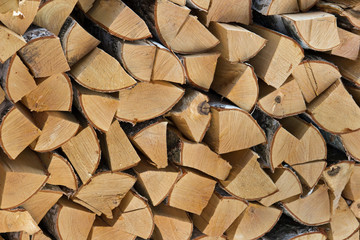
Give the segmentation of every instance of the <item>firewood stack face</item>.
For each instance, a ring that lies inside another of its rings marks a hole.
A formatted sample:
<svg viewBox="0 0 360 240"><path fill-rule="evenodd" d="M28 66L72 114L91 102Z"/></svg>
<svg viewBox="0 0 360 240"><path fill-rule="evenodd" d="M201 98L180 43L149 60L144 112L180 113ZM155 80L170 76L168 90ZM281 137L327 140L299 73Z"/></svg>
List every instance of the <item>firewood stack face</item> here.
<svg viewBox="0 0 360 240"><path fill-rule="evenodd" d="M2 0L0 7L0 239L17 240L128 240L143 239L166 240L309 240L329 240L359 239L360 219L360 33L360 1L353 0L47 0Z"/></svg>

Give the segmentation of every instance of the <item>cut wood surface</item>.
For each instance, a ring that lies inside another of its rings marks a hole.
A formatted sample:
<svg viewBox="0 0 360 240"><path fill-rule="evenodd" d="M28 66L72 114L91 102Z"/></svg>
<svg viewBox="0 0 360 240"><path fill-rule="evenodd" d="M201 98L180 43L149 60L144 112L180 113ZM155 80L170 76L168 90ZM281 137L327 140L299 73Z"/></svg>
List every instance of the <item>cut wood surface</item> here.
<svg viewBox="0 0 360 240"><path fill-rule="evenodd" d="M360 45L360 35L345 30L341 28L338 28L338 32L340 40L340 45L332 49L329 53L333 55L338 56L349 59L354 61L358 58Z"/></svg>
<svg viewBox="0 0 360 240"><path fill-rule="evenodd" d="M313 188L318 182L326 166L326 162L324 161L313 161L315 162L310 162L294 165L292 167L298 175L302 183L303 183L310 188Z"/></svg>
<svg viewBox="0 0 360 240"><path fill-rule="evenodd" d="M31 235L31 234L35 234L36 232L40 231L40 229L29 213L25 210L21 209L16 209L12 210L0 210L0 221L4 224L1 224L0 228L0 232L2 233L23 231Z"/></svg>
<svg viewBox="0 0 360 240"><path fill-rule="evenodd" d="M82 11L85 13L89 11L92 8L95 1L96 0L78 0L77 5L80 9Z"/></svg>
<svg viewBox="0 0 360 240"><path fill-rule="evenodd" d="M355 165L353 169L353 172L342 194L347 199L354 201L360 199L360 190L359 186L360 172L360 165Z"/></svg>
<svg viewBox="0 0 360 240"><path fill-rule="evenodd" d="M207 11L210 5L211 1L212 0L186 0L186 3L188 7L196 9L202 11Z"/></svg>
<svg viewBox="0 0 360 240"><path fill-rule="evenodd" d="M258 12L264 15L273 15L289 13L295 13L299 12L299 9L298 0L290 0L286 1L282 0L255 0L254 2L253 0L253 4L252 8Z"/></svg>
<svg viewBox="0 0 360 240"><path fill-rule="evenodd" d="M92 240L113 239L120 238L123 240L135 240L136 236L133 235L122 231L113 226L110 226L101 219L102 218L97 217L95 220L91 230L87 239Z"/></svg>
<svg viewBox="0 0 360 240"><path fill-rule="evenodd" d="M3 63L10 57L14 54L26 44L26 42L24 38L4 26L0 25L0 36L2 40L0 46L1 53L0 54L0 62Z"/></svg>
<svg viewBox="0 0 360 240"><path fill-rule="evenodd" d="M10 0L5 0L1 2L0 9L0 13L5 13L11 11L15 11L17 10L19 6L19 2L18 1Z"/></svg>

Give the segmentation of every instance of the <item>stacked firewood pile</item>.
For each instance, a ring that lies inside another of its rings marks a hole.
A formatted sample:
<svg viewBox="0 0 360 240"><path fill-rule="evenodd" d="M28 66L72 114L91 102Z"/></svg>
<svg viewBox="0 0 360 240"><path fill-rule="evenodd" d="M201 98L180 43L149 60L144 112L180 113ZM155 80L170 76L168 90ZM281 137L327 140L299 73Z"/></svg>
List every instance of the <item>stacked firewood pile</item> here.
<svg viewBox="0 0 360 240"><path fill-rule="evenodd" d="M43 240L126 240L143 239L166 240L276 240L326 240L359 239L360 199L360 142L360 2L355 0L42 0L1 0L0 5L1 118L0 133L0 239Z"/></svg>

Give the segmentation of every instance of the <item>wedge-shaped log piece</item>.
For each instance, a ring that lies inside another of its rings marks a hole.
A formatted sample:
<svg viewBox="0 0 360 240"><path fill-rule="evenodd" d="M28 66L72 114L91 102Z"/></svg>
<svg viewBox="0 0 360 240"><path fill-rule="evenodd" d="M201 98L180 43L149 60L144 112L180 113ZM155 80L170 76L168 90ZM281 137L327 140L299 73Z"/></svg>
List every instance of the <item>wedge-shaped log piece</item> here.
<svg viewBox="0 0 360 240"><path fill-rule="evenodd" d="M211 22L209 29L220 41L220 45L219 43L215 48L215 50L220 51L222 57L229 61L234 62L243 62L255 56L266 44L266 40L258 35L248 30L237 25L223 23Z"/></svg>
<svg viewBox="0 0 360 240"><path fill-rule="evenodd" d="M52 152L45 152L47 153L42 153L39 155L42 161L50 175L47 181L48 184L65 186L66 187L73 190L77 190L78 186L78 179L73 169L73 168L67 159L56 153Z"/></svg>
<svg viewBox="0 0 360 240"><path fill-rule="evenodd" d="M181 56L182 61L186 72L188 84L206 91L209 89L213 80L217 63L218 58L220 55L220 53L215 52L213 53L207 53L199 54L185 55Z"/></svg>
<svg viewBox="0 0 360 240"><path fill-rule="evenodd" d="M70 66L74 65L78 61L96 47L101 41L98 40L81 27L82 26L72 18L68 17L62 27L59 33L59 37L67 60Z"/></svg>
<svg viewBox="0 0 360 240"><path fill-rule="evenodd" d="M286 82L281 86L277 89L270 86L263 82L260 82L259 87L260 88L259 95L258 106L267 114L272 117L278 118L282 118L294 115L305 112L306 106L304 98L300 88L297 82L294 78L290 76Z"/></svg>
<svg viewBox="0 0 360 240"><path fill-rule="evenodd" d="M103 132L107 132L109 130L116 112L119 104L119 100L107 94L93 91L80 86L75 86L74 90L75 92L75 101L77 106L91 125L95 128Z"/></svg>
<svg viewBox="0 0 360 240"><path fill-rule="evenodd" d="M215 237L209 236L206 235L201 232L196 228L194 228L191 238L191 240L225 240L227 239L224 235L219 237Z"/></svg>
<svg viewBox="0 0 360 240"><path fill-rule="evenodd" d="M95 240L112 239L133 240L137 237L133 235L119 230L112 226L110 226L106 223L100 218L96 218L93 225L91 230L87 239L90 240Z"/></svg>
<svg viewBox="0 0 360 240"><path fill-rule="evenodd" d="M27 68L18 56L15 53L11 58L6 61L1 67L1 84L6 93L9 100L15 103L17 102L26 95L35 89L37 86L32 75L29 72Z"/></svg>
<svg viewBox="0 0 360 240"><path fill-rule="evenodd" d="M342 194L347 199L354 201L360 199L360 165L355 165L353 169L353 172Z"/></svg>
<svg viewBox="0 0 360 240"><path fill-rule="evenodd" d="M338 28L338 32L341 44L336 47L332 49L329 53L333 55L338 56L349 59L354 61L358 58L360 46L360 35L345 30L341 28Z"/></svg>
<svg viewBox="0 0 360 240"><path fill-rule="evenodd" d="M311 59L311 58L303 61L296 67L292 73L292 75L295 79L297 83L300 88L306 102L309 103L317 97L337 80L341 78L341 75L337 67L333 64L329 62L318 59Z"/></svg>
<svg viewBox="0 0 360 240"><path fill-rule="evenodd" d="M193 215L194 225L203 233L209 236L217 237L221 237L223 234L230 226L240 215L247 207L247 203L239 199L220 191L215 191L215 192L210 199L207 206L200 215Z"/></svg>
<svg viewBox="0 0 360 240"><path fill-rule="evenodd" d="M269 175L272 180L275 184L279 191L269 196L262 198L259 202L263 205L268 207L272 205L277 202L285 200L295 196L299 196L302 192L302 187L300 182L298 178L295 173L291 170L287 168L276 168L274 172L275 173L269 173Z"/></svg>
<svg viewBox="0 0 360 240"><path fill-rule="evenodd" d="M300 198L283 204L286 213L293 217L297 221L305 225L312 226L323 225L321 224L329 223L331 215L330 212L330 201L328 193L328 189L326 185L318 185L317 189L314 190L311 194L304 197L305 198Z"/></svg>
<svg viewBox="0 0 360 240"><path fill-rule="evenodd" d="M96 0L78 0L77 5L81 11L83 11L85 13L87 12L92 8L95 1Z"/></svg>
<svg viewBox="0 0 360 240"><path fill-rule="evenodd" d="M193 89L186 89L185 94L181 100L174 107L168 115L171 120L180 131L189 139L196 142L201 142L209 126L211 118L209 99L208 97L200 92Z"/></svg>
<svg viewBox="0 0 360 240"><path fill-rule="evenodd" d="M26 44L26 43L25 39L21 36L12 31L6 27L1 25L0 28L0 37L2 40L0 46L0 62L3 63L20 49Z"/></svg>
<svg viewBox="0 0 360 240"><path fill-rule="evenodd" d="M38 86L34 90L24 96L22 103L28 108L32 111L40 112L47 111L71 111L72 105L73 96L73 92L71 82L68 76L64 73L59 73L46 78L37 79Z"/></svg>
<svg viewBox="0 0 360 240"><path fill-rule="evenodd" d="M46 152L51 151L59 147L68 141L77 133L80 126L77 120L71 113L59 112L45 112L41 113L35 113L33 114L36 124L40 127L42 131L38 139L33 143L31 147L36 151L41 152Z"/></svg>
<svg viewBox="0 0 360 240"><path fill-rule="evenodd" d="M326 162L324 161L313 161L315 162L310 162L294 165L291 167L295 170L299 177L302 183L303 183L311 189L312 188L317 184L326 166Z"/></svg>
<svg viewBox="0 0 360 240"><path fill-rule="evenodd" d="M139 82L134 88L121 90L119 94L120 103L116 114L116 118L123 121L134 123L141 122L160 116L168 111L180 100L184 93L183 89L177 86L164 82Z"/></svg>
<svg viewBox="0 0 360 240"><path fill-rule="evenodd" d="M249 64L243 63L232 63L222 58L219 58L216 69L214 79L211 85L211 89L231 101L239 107L249 112L252 110L258 99L259 88L258 84L258 80L255 74L254 70Z"/></svg>
<svg viewBox="0 0 360 240"><path fill-rule="evenodd" d="M95 172L99 164L100 160L101 153L99 141L96 134L94 130L91 126L87 126L78 132L76 136L72 137L69 141L62 145L61 148L66 155L79 176L81 180L84 184L89 181L92 176Z"/></svg>
<svg viewBox="0 0 360 240"><path fill-rule="evenodd" d="M154 240L164 240L168 239L181 240L186 240L190 239L193 229L193 225L191 220L188 214L184 211L161 204L161 205L157 206L152 209L153 210L155 227L154 232L152 236ZM182 230L176 230L180 228Z"/></svg>
<svg viewBox="0 0 360 240"><path fill-rule="evenodd" d="M355 160L359 161L360 159L360 155L359 140L358 140L360 137L360 130L359 130L352 132L340 135L341 137L341 141L343 145L343 147L345 147L346 152L352 156Z"/></svg>
<svg viewBox="0 0 360 240"><path fill-rule="evenodd" d="M330 224L329 222L330 229L327 233L330 240L341 239L347 239L351 236L356 232L358 231L359 227L359 223L355 216L352 212L348 206L345 199L341 198L340 197L338 207L334 210L333 215L332 213Z"/></svg>
<svg viewBox="0 0 360 240"><path fill-rule="evenodd" d="M306 12L308 11L313 7L314 7L319 0L298 0L298 4L300 9L302 12Z"/></svg>
<svg viewBox="0 0 360 240"><path fill-rule="evenodd" d="M121 89L129 87L135 84L136 82L132 77L128 75L117 60L99 48L96 48L84 57L73 66L70 72L76 81L81 85L92 90L103 92L113 92L118 91Z"/></svg>
<svg viewBox="0 0 360 240"><path fill-rule="evenodd" d="M39 231L40 231L40 229L37 224L31 216L30 213L23 209L15 209L13 210L0 210L0 222L2 223L0 226L0 231L1 233L12 232L23 231L29 234L29 235L34 234Z"/></svg>
<svg viewBox="0 0 360 240"><path fill-rule="evenodd" d="M58 187L54 187L48 188L45 186L44 188L36 193L29 199L21 205L21 206L29 212L33 218L35 222L39 224L42 219L46 214L52 207L61 197L64 193Z"/></svg>
<svg viewBox="0 0 360 240"><path fill-rule="evenodd" d="M127 134L132 142L136 147L139 150L158 168L164 168L168 165L167 152L167 128L168 122L158 118L155 119L136 124L135 126L128 126L124 128Z"/></svg>
<svg viewBox="0 0 360 240"><path fill-rule="evenodd" d="M121 202L120 206L114 209L113 213L114 217L113 219L104 218L105 222L117 229L130 234L146 239L150 238L153 232L154 228L154 221L152 212L148 204L145 199L135 192L131 190L129 191Z"/></svg>
<svg viewBox="0 0 360 240"><path fill-rule="evenodd" d="M217 153L221 154L248 148L266 142L265 134L252 116L245 111L237 107L217 102L210 102L212 116L210 126L203 141L208 144L211 149ZM234 139L238 139L237 141L233 141Z"/></svg>
<svg viewBox="0 0 360 240"><path fill-rule="evenodd" d="M337 80L334 84L321 94L319 97L312 101L308 107L307 111L311 116L314 121L323 129L329 132L338 134L351 132L360 129L360 122L356 121L360 116L360 109L349 93L346 90L344 86L340 80Z"/></svg>
<svg viewBox="0 0 360 240"><path fill-rule="evenodd" d="M250 203L243 213L239 216L226 232L228 239L233 240L258 239L273 228L278 221L282 213L282 211L276 208L270 207L265 207L261 205L254 203Z"/></svg>
<svg viewBox="0 0 360 240"><path fill-rule="evenodd" d="M4 0L1 4L0 9L0 13L5 13L11 11L17 11L19 6L19 2L18 1L10 0Z"/></svg>
<svg viewBox="0 0 360 240"><path fill-rule="evenodd" d="M253 58L250 60L250 64L254 66L257 76L264 80L268 85L278 88L285 82L292 72L295 67L300 63L304 56L303 49L292 39L286 36L274 31L264 27L257 25L254 25L245 27L249 30L255 33L268 40L265 47Z"/></svg>
<svg viewBox="0 0 360 240"><path fill-rule="evenodd" d="M118 172L102 172L91 177L91 181L81 186L77 192L72 196L73 201L80 204L94 212L98 215L104 214L106 217L111 218L113 217L112 210L118 206L127 193L132 187L135 184L136 178L130 175L124 173Z"/></svg>
<svg viewBox="0 0 360 240"><path fill-rule="evenodd" d="M19 1L19 8L16 10L18 14L13 15L13 11L9 11L5 13L1 13L0 16L0 20L5 26L13 31L18 34L23 35L26 31L33 21L38 10L40 4L40 0L27 0L23 1Z"/></svg>
<svg viewBox="0 0 360 240"><path fill-rule="evenodd" d="M221 156L230 163L232 167L228 178L224 181L220 181L220 184L224 187L226 191L240 198L248 200L255 200L260 199L275 193L279 190L271 179L262 169L257 161L259 156L254 152L249 149L245 149L247 150L243 150L225 154Z"/></svg>
<svg viewBox="0 0 360 240"><path fill-rule="evenodd" d="M203 11L207 11L210 5L211 0L186 0L186 3L188 7L198 10Z"/></svg>
<svg viewBox="0 0 360 240"><path fill-rule="evenodd" d="M95 1L94 6L87 12L87 16L91 18L95 23L99 25L106 30L111 34L115 36L123 39L132 41L147 38L152 36L147 26L143 20L125 4L121 1L115 0L106 1L108 0L101 0L99 1Z"/></svg>
<svg viewBox="0 0 360 240"><path fill-rule="evenodd" d="M252 8L263 15L273 15L291 13L295 13L299 12L299 9L298 0L264 0L266 1L260 0L254 0L253 3Z"/></svg>
<svg viewBox="0 0 360 240"><path fill-rule="evenodd" d="M65 198L62 198L49 210L44 218L43 223L51 234L56 239L65 239L69 238L80 239L86 239L90 231L92 226L95 219L95 214L91 212L79 205Z"/></svg>
<svg viewBox="0 0 360 240"><path fill-rule="evenodd" d="M107 132L100 135L101 143L101 147L104 155L105 161L106 159L108 165L113 172L128 169L136 165L140 160L140 159L134 148L131 144L130 141L121 127L118 121L114 120Z"/></svg>
<svg viewBox="0 0 360 240"><path fill-rule="evenodd" d="M32 117L30 113L26 108L19 104L11 105L7 100L0 105L1 110L2 108L5 113L7 109L9 109L5 116L2 119L0 127L0 143L2 148L5 152L9 158L14 159L30 144L41 134L41 130L36 126Z"/></svg>
<svg viewBox="0 0 360 240"><path fill-rule="evenodd" d="M168 159L179 165L196 169L211 176L220 180L225 180L228 176L231 169L231 165L217 154L211 150L208 146L202 143L194 143L185 139L176 129L170 128L168 130Z"/></svg>
<svg viewBox="0 0 360 240"><path fill-rule="evenodd" d="M48 177L48 176L44 169L40 160L36 154L28 148L24 151L14 160L9 159L1 150L0 155L1 159L0 164L0 170L2 177L1 184L1 188L0 209L7 209L14 208L20 205L28 199L38 191L45 183Z"/></svg>
<svg viewBox="0 0 360 240"><path fill-rule="evenodd" d="M169 206L184 210L188 212L194 213L200 215L210 199L215 187L216 181L202 174L196 172L189 169L182 169L182 175L175 184L168 198L167 203ZM196 185L192 184L196 182Z"/></svg>
<svg viewBox="0 0 360 240"><path fill-rule="evenodd" d="M49 234L46 234L42 231L40 231L32 235L31 240L51 240L51 238L47 235Z"/></svg>
<svg viewBox="0 0 360 240"><path fill-rule="evenodd" d="M351 210L357 219L360 219L360 199L353 201L350 206L349 206Z"/></svg>
<svg viewBox="0 0 360 240"><path fill-rule="evenodd" d="M157 206L168 196L176 181L180 177L180 173L177 168L172 165L168 165L166 168L158 169L145 161L147 160L143 157L142 161L134 168L137 178L136 186L142 194L150 200L153 206Z"/></svg>

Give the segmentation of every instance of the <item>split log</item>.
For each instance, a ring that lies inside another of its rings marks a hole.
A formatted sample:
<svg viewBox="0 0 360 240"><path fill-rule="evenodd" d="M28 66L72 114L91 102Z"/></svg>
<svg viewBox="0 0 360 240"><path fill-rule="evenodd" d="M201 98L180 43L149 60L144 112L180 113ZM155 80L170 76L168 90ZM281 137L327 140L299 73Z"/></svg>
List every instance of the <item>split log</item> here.
<svg viewBox="0 0 360 240"><path fill-rule="evenodd" d="M131 168L139 163L140 159L134 148L131 144L125 133L117 120L114 120L107 132L99 135L101 141L100 142L104 157L109 167L113 172L125 170Z"/></svg>
<svg viewBox="0 0 360 240"><path fill-rule="evenodd" d="M258 35L246 29L239 26L230 24L213 22L209 25L209 29L221 42L213 49L221 52L221 56L227 60L231 62L244 62L253 57L265 46L266 40ZM241 39L241 41L238 40Z"/></svg>
<svg viewBox="0 0 360 240"><path fill-rule="evenodd" d="M143 20L132 10L122 1L114 0L107 1L105 0L94 1L94 4L90 10L86 14L90 19L116 37L131 41L148 38L152 36L147 26Z"/></svg>
<svg viewBox="0 0 360 240"><path fill-rule="evenodd" d="M76 136L73 137L67 142L61 146L62 151L64 152L73 166L80 178L83 183L84 184L89 181L92 176L95 172L99 164L101 155L100 145L95 131L91 126L87 126L79 131Z"/></svg>
<svg viewBox="0 0 360 240"><path fill-rule="evenodd" d="M59 37L67 60L69 65L71 66L73 65L90 52L101 42L91 35L85 30L83 29L81 25L72 18L68 17L64 23L59 33Z"/></svg>
<svg viewBox="0 0 360 240"><path fill-rule="evenodd" d="M305 100L304 100L302 92L297 82L294 78L290 76L287 81L284 82L283 85L276 89L272 87L261 81L259 83L259 97L258 104L259 108L267 114L272 117L277 118L282 118L300 114L301 113L305 112L306 108Z"/></svg>
<svg viewBox="0 0 360 240"><path fill-rule="evenodd" d="M268 207L279 201L285 201L290 198L301 195L303 193L301 184L298 178L295 173L291 170L287 168L276 168L274 172L275 173L268 173L271 179L275 184L278 190L278 191L271 195L263 198L258 202L265 206Z"/></svg>
<svg viewBox="0 0 360 240"><path fill-rule="evenodd" d="M22 102L29 110L38 112L49 111L71 111L72 105L73 95L73 91L70 79L65 73L59 73L46 78L41 78L36 80L37 84L38 84L36 88L29 93L24 96Z"/></svg>
<svg viewBox="0 0 360 240"><path fill-rule="evenodd" d="M254 0L253 3L252 8L263 15L273 15L291 13L295 13L299 12L299 9L298 0L290 0L286 1L282 0Z"/></svg>
<svg viewBox="0 0 360 240"><path fill-rule="evenodd" d="M313 7L314 7L319 0L298 0L298 4L301 11L302 12L307 12Z"/></svg>
<svg viewBox="0 0 360 240"><path fill-rule="evenodd" d="M229 176L226 180L220 181L220 183L224 188L228 192L237 197L251 201L256 200L272 195L278 191L277 187L272 180L263 170L257 160L259 156L254 152L248 149L243 150L225 154L221 156L230 163L232 167Z"/></svg>
<svg viewBox="0 0 360 240"><path fill-rule="evenodd" d="M320 179L322 174L325 169L326 165L326 161L316 161L312 162L308 162L300 164L294 165L291 167L295 170L299 177L302 183L309 187L310 189L314 188Z"/></svg>
<svg viewBox="0 0 360 240"><path fill-rule="evenodd" d="M202 174L189 169L182 168L182 174L175 184L167 200L167 205L199 215L202 214L201 213L208 203L214 190L216 182L215 180ZM198 183L195 186L194 183Z"/></svg>
<svg viewBox="0 0 360 240"><path fill-rule="evenodd" d="M166 82L139 82L134 88L128 89L120 90L119 95L120 103L116 114L116 118L121 121L129 122L134 124L138 122L142 122L159 116L167 112L180 100L184 93L183 89L179 87Z"/></svg>
<svg viewBox="0 0 360 240"><path fill-rule="evenodd" d="M223 234L248 206L246 202L230 195L223 191L216 191L215 191L210 199L208 205L204 209L200 215L193 215L194 226L202 232L208 236L221 237Z"/></svg>
<svg viewBox="0 0 360 240"><path fill-rule="evenodd" d="M188 7L198 10L203 11L208 11L208 10L210 6L211 0L186 0L186 3Z"/></svg>
<svg viewBox="0 0 360 240"><path fill-rule="evenodd" d="M47 181L48 184L65 186L66 187L73 190L77 190L78 186L78 179L75 173L73 168L67 159L57 153L53 152L45 152L47 153L42 153L39 155L42 161L50 175Z"/></svg>
<svg viewBox="0 0 360 240"><path fill-rule="evenodd" d="M107 172L101 172L91 177L90 181L87 183L82 185L78 190L72 197L73 201L87 208L98 215L104 214L108 218L113 218L112 210L117 207L118 207L121 201L136 182L136 178L130 175L120 172Z"/></svg>
<svg viewBox="0 0 360 240"><path fill-rule="evenodd" d="M32 235L32 236L31 240L51 240L51 238L46 234L42 231L40 231L36 233Z"/></svg>
<svg viewBox="0 0 360 240"><path fill-rule="evenodd" d="M60 39L46 29L34 27L27 30L23 37L26 39L27 43L24 47L20 49L18 53L24 62L28 67L35 78L48 77L57 73L65 72L70 70L69 66L61 46Z"/></svg>
<svg viewBox="0 0 360 240"><path fill-rule="evenodd" d="M212 116L210 126L205 136L204 141L214 151L219 154L221 154L248 148L266 142L265 134L258 124L249 113L237 107L217 102L210 102ZM234 139L238 139L238 141L233 141Z"/></svg>
<svg viewBox="0 0 360 240"><path fill-rule="evenodd" d="M168 159L178 165L191 168L196 169L208 175L220 180L225 180L228 176L231 169L231 165L217 154L215 152L211 151L209 147L202 143L194 143L185 139L177 130L173 128L169 128L167 137L168 143Z"/></svg>
<svg viewBox="0 0 360 240"><path fill-rule="evenodd" d="M185 94L182 98L173 108L167 115L168 115L170 119L175 125L186 137L192 141L197 142L201 142L210 124L211 117L209 101L208 97L200 92L193 89L186 89Z"/></svg>
<svg viewBox="0 0 360 240"><path fill-rule="evenodd" d="M178 4L176 5L185 6L186 5L186 1L188 0L169 0L172 2Z"/></svg>
<svg viewBox="0 0 360 240"><path fill-rule="evenodd" d="M313 100L329 87L337 80L341 78L341 75L337 67L333 64L329 62L323 60L310 57L310 58L303 61L296 67L292 73L292 75L300 88L306 102L309 103Z"/></svg>
<svg viewBox="0 0 360 240"><path fill-rule="evenodd" d="M214 237L208 236L199 231L198 229L194 228L192 235L190 239L193 240L224 240L228 239L224 236L218 237Z"/></svg>
<svg viewBox="0 0 360 240"><path fill-rule="evenodd" d="M357 219L360 219L360 199L353 201L349 207L350 207L350 209L354 215Z"/></svg>
<svg viewBox="0 0 360 240"><path fill-rule="evenodd" d="M3 63L13 55L20 49L27 44L24 38L2 25L0 25L0 37L2 40L0 46L1 50L0 57L0 63Z"/></svg>
<svg viewBox="0 0 360 240"><path fill-rule="evenodd" d="M341 141L338 143L342 144L342 149L340 150L345 150L348 155L349 155L357 161L360 161L360 152L358 139L360 138L360 130L358 130L353 132L342 134L341 133L340 137L335 137L335 135L331 135L336 138L334 139L338 139Z"/></svg>
<svg viewBox="0 0 360 240"><path fill-rule="evenodd" d="M14 11L18 12L15 15L13 11L9 11L5 13L0 14L0 21L8 28L20 35L23 35L29 27L33 21L37 13L40 4L40 0L26 0L24 1L19 1L19 8Z"/></svg>
<svg viewBox="0 0 360 240"><path fill-rule="evenodd" d="M161 204L161 205L153 208L155 228L152 237L155 240L164 240L168 239L181 240L186 240L190 239L193 229L193 225L191 220L188 214L184 211Z"/></svg>
<svg viewBox="0 0 360 240"><path fill-rule="evenodd" d="M41 133L41 130L36 126L32 117L30 113L26 108L19 104L11 105L7 100L0 105L3 114L6 113L2 120L0 127L0 143L2 148L6 154L9 158L14 159L30 144L35 140L36 140Z"/></svg>
<svg viewBox="0 0 360 240"><path fill-rule="evenodd" d="M38 192L48 179L48 175L43 167L41 162L37 155L28 148L20 154L15 160L9 159L1 150L0 157L1 157L0 166L1 175L3 176L1 180L2 192L0 200L0 209L7 209L14 208L20 205L26 201L37 192Z"/></svg>
<svg viewBox="0 0 360 240"><path fill-rule="evenodd" d="M6 61L1 67L1 86L5 91L8 99L15 103L19 101L26 95L33 91L37 86L32 75L29 72L27 68L21 60L18 55L14 54L11 58Z"/></svg>
<svg viewBox="0 0 360 240"><path fill-rule="evenodd" d="M100 218L96 218L91 230L87 239L90 240L95 240L112 239L133 240L137 237L133 235L122 231L117 229L114 227L110 226L106 223Z"/></svg>
<svg viewBox="0 0 360 240"><path fill-rule="evenodd" d="M47 213L42 222L47 229L56 240L66 239L71 237L77 239L86 239L91 229L93 223L95 219L95 214L91 212L79 205L65 198L61 198Z"/></svg>
<svg viewBox="0 0 360 240"><path fill-rule="evenodd" d="M360 181L360 165L355 165L353 169L353 172L342 194L345 198L354 201L360 199L360 189L359 185Z"/></svg>
<svg viewBox="0 0 360 240"><path fill-rule="evenodd" d="M318 185L317 189L314 190L311 194L306 196L302 198L297 199L290 202L284 202L283 205L286 214L290 215L294 220L302 224L309 226L316 226L325 224L330 222L331 213L330 208L330 201L328 193L328 189L326 185Z"/></svg>
<svg viewBox="0 0 360 240"><path fill-rule="evenodd" d="M135 165L134 170L137 176L136 188L146 197L152 202L152 206L156 206L160 204L169 194L178 178L182 175L181 174L176 167L170 164L166 168L158 169L145 161L147 160L143 158L141 162L136 166Z"/></svg>
<svg viewBox="0 0 360 240"><path fill-rule="evenodd" d="M222 58L219 58L216 69L214 79L210 88L222 96L228 99L239 107L249 112L253 109L258 99L259 90L258 81L253 68L251 65L244 63L232 63Z"/></svg>
<svg viewBox="0 0 360 240"><path fill-rule="evenodd" d="M96 0L78 0L77 5L78 8L79 6L79 9L85 13L89 11L92 8L95 1Z"/></svg>
<svg viewBox="0 0 360 240"><path fill-rule="evenodd" d="M264 27L257 25L253 25L245 27L249 30L259 35L264 38L268 41L265 47L253 58L249 61L252 66L254 66L257 76L263 80L269 85L278 88L285 82L292 72L295 67L299 64L304 57L304 53L303 50L297 42L293 39Z"/></svg>
<svg viewBox="0 0 360 240"><path fill-rule="evenodd" d="M248 207L245 210L235 221L226 232L228 239L233 240L257 239L264 235L272 229L278 221L281 215L282 215L282 211L276 208L270 207L265 207L259 204L255 203L249 203Z"/></svg>
<svg viewBox="0 0 360 240"><path fill-rule="evenodd" d="M103 92L115 92L127 87L133 86L136 82L131 76L127 74L118 61L102 50L98 48L96 48L93 50L74 65L71 70L70 73L76 82L85 87L92 90Z"/></svg>
<svg viewBox="0 0 360 240"><path fill-rule="evenodd" d="M347 239L349 240L356 240L360 238L360 231L358 231L356 232Z"/></svg>
<svg viewBox="0 0 360 240"><path fill-rule="evenodd" d="M18 208L17 209L9 210L0 210L0 222L2 223L0 226L0 232L2 233L23 231L31 235L31 234L35 234L36 232L40 231L40 229L29 213L26 210Z"/></svg>
<svg viewBox="0 0 360 240"><path fill-rule="evenodd" d="M218 58L220 55L220 53L215 52L213 53L206 53L200 54L184 55L180 57L182 61L186 72L187 79L187 83L195 87L203 90L208 91L213 81L214 76Z"/></svg>
<svg viewBox="0 0 360 240"><path fill-rule="evenodd" d="M0 6L0 13L5 13L11 11L17 11L19 6L19 2L18 1L10 0L6 0L2 2Z"/></svg>
<svg viewBox="0 0 360 240"><path fill-rule="evenodd" d="M360 46L360 35L345 30L341 28L338 28L338 32L340 40L340 45L332 49L329 53L332 55L338 56L349 59L354 61L358 58Z"/></svg>

